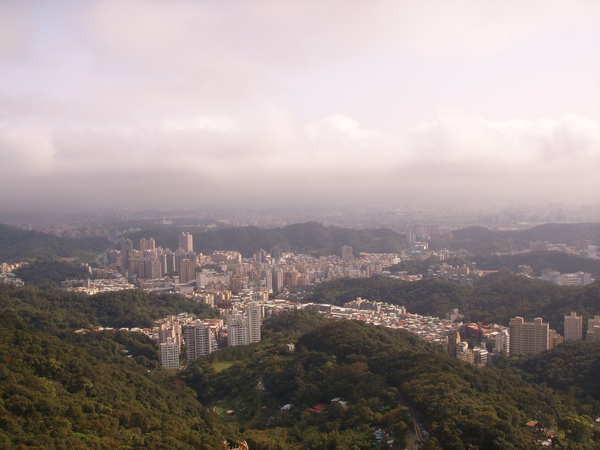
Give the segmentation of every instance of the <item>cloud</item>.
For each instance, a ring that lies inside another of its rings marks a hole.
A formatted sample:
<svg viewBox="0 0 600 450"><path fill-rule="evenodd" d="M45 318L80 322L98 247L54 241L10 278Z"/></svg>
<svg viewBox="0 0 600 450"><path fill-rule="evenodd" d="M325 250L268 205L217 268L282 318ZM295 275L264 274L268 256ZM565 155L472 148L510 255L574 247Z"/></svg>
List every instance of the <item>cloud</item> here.
<svg viewBox="0 0 600 450"><path fill-rule="evenodd" d="M154 123L147 122L101 128L71 127L67 123L52 130L0 127L1 158L13 171L0 188L7 189L7 184L26 177L28 188L37 190L40 201L46 196L68 199L74 204L85 203L91 195L81 195L74 187L81 181L90 192L101 193L118 205L184 206L207 201L238 206L250 203L282 204L291 199L303 204L366 203L376 198L392 202L408 197L415 201L454 200L466 196L471 199L505 201L516 196L542 197L548 195L566 198L574 194L597 195L599 185L596 174L600 161L600 122L571 114L559 119L492 121L455 110L442 110L436 121L420 125L406 135L391 135L374 130L364 130L355 119L340 115L326 117L314 124L295 124L285 111L273 109L262 117L267 121L250 127L240 125L241 120L223 116L178 118ZM56 180L51 189L43 188L52 179ZM22 201L18 192L13 198Z"/></svg>
<svg viewBox="0 0 600 450"><path fill-rule="evenodd" d="M570 115L554 120L543 118L533 121L519 120L515 119L502 122L486 120L480 117L459 112L442 112L436 121L420 125L412 135L413 145L418 154L424 157L445 162L477 160L484 161L489 164L516 165L545 165L571 163L580 164L582 160L600 158L600 122L576 115Z"/></svg>
<svg viewBox="0 0 600 450"><path fill-rule="evenodd" d="M12 193L0 201L0 209L36 204L50 208L60 203L76 206L96 204L141 207L215 204L364 203L380 200L396 202L472 198L504 200L524 195L568 199L582 192L596 199L600 191L595 171L600 165L600 112L594 94L598 89L598 45L598 3L562 0L509 2L472 0L407 2L373 1L287 1L217 2L138 0L99 0L79 3L52 1L35 3L5 2L0 3L0 161L3 168L0 189Z"/></svg>
<svg viewBox="0 0 600 450"><path fill-rule="evenodd" d="M9 62L17 62L30 55L32 40L31 41L32 22L29 7L23 2L7 0L0 3L0 61Z"/></svg>

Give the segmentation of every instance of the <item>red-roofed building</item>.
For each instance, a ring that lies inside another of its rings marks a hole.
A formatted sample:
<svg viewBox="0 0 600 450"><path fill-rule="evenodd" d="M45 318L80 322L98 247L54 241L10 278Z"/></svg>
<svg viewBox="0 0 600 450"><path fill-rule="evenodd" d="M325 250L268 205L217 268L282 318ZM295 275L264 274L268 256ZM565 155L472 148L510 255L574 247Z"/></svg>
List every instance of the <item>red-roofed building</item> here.
<svg viewBox="0 0 600 450"><path fill-rule="evenodd" d="M327 406L324 404L318 404L313 407L309 408L309 411L315 413L322 413L326 410Z"/></svg>

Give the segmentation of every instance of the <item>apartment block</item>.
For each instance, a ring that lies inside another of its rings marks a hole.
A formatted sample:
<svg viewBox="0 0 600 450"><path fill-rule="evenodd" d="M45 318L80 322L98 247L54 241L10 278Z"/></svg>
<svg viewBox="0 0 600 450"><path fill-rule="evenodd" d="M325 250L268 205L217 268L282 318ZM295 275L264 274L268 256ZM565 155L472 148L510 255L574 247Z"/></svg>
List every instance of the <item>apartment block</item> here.
<svg viewBox="0 0 600 450"><path fill-rule="evenodd" d="M543 318L535 318L533 322L525 322L522 317L515 317L510 320L509 328L510 332L510 354L519 354L538 353L549 349L549 336L550 332L548 323L543 323Z"/></svg>
<svg viewBox="0 0 600 450"><path fill-rule="evenodd" d="M214 347L214 339L213 334L209 326L204 324L201 320L196 320L184 328L183 335L186 347L186 363L188 364L202 356L205 356L213 352Z"/></svg>
<svg viewBox="0 0 600 450"><path fill-rule="evenodd" d="M564 341L578 341L582 340L583 320L582 316L577 316L576 312L571 312L569 316L564 316Z"/></svg>

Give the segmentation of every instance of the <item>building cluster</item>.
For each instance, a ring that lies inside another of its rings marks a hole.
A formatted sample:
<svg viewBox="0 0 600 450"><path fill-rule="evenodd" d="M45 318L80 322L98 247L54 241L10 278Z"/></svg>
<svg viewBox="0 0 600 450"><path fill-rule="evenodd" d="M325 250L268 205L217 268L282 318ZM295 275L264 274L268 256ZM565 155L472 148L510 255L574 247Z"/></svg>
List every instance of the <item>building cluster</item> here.
<svg viewBox="0 0 600 450"><path fill-rule="evenodd" d="M88 278L84 279L77 279L61 281L61 289L69 291L82 292L91 295L103 292L112 292L127 289L133 289L136 287L129 282L127 278L116 273L114 277L106 278L96 278L92 279Z"/></svg>
<svg viewBox="0 0 600 450"><path fill-rule="evenodd" d="M541 273L541 279L552 282L555 284L562 286L584 286L593 283L595 280L592 278L590 273L581 272L566 274L562 274L557 271L549 269L543 269Z"/></svg>
<svg viewBox="0 0 600 450"><path fill-rule="evenodd" d="M550 328L548 323L544 323L540 317L531 322L527 322L521 317L516 317L510 320L509 328L494 324L484 325L480 322L476 324L468 323L460 325L458 332L448 335L447 345L449 354L465 361L481 366L492 365L500 354L521 354L538 353L555 347L563 342L563 337Z"/></svg>
<svg viewBox="0 0 600 450"><path fill-rule="evenodd" d="M469 267L465 265L457 266L456 267L443 262L432 266L428 269L427 273L423 274L423 278L435 278L440 279L464 286L473 286L473 279L469 277L470 271Z"/></svg>
<svg viewBox="0 0 600 450"><path fill-rule="evenodd" d="M493 365L499 355L503 351L508 353L509 333L507 327L495 324L484 325L480 322L476 324L470 323L459 323L458 327L447 335L445 344L449 355L466 362L480 366ZM451 316L456 316L461 317L455 309Z"/></svg>
<svg viewBox="0 0 600 450"><path fill-rule="evenodd" d="M571 312L570 315L564 317L564 341L582 341L584 336L583 317L581 316L577 316L576 312ZM596 315L592 318L588 319L586 333L585 331L586 340L595 341L600 341L600 316Z"/></svg>
<svg viewBox="0 0 600 450"><path fill-rule="evenodd" d="M129 239L121 239L120 244L120 249L110 249L105 254L105 262L114 266L127 274L130 281L136 283L141 279L158 279L169 273L177 272L181 283L186 283L195 279L195 268L197 264L197 256L193 249L193 237L190 233L182 232L178 238L178 249L174 252L167 248L157 247L153 238L140 238L139 250L133 248L133 242Z"/></svg>
<svg viewBox="0 0 600 450"><path fill-rule="evenodd" d="M203 320L197 319L185 313L174 316L169 316L157 322L157 326L152 331L152 338L158 342L159 350L159 362L164 368L175 369L180 369L180 357L183 347L186 365L203 356L207 355L224 346L238 346L261 342L261 324L264 317L264 307L256 304L250 304L241 309L234 309L224 313L225 319L213 319Z"/></svg>
<svg viewBox="0 0 600 450"><path fill-rule="evenodd" d="M497 325L468 324L461 324L457 332L452 332L447 335L447 346L449 354L463 360L479 365L491 365L499 354L528 354L539 353L554 348L563 342L572 341L580 341L584 338L583 317L572 312L564 317L564 337L559 334L540 318L536 318L532 321L526 321L521 317L512 318L508 328ZM600 316L588 319L586 336L588 340L600 341ZM472 342L476 345L471 349L468 342Z"/></svg>
<svg viewBox="0 0 600 450"><path fill-rule="evenodd" d="M21 278L16 277L12 272L24 266L26 263L22 262L13 264L9 264L4 262L0 264L0 283L9 284L16 286L24 286L24 283Z"/></svg>
<svg viewBox="0 0 600 450"><path fill-rule="evenodd" d="M342 307L328 304L312 303L297 305L297 307L318 311L328 318L335 319L343 319L364 321L375 325L398 329L403 329L411 332L430 342L439 343L444 342L448 333L457 329L458 325L450 320L408 313L405 307L379 302L373 302L360 298L347 303Z"/></svg>
<svg viewBox="0 0 600 450"><path fill-rule="evenodd" d="M595 259L600 259L600 246L592 244L592 241L588 240L577 240L573 246L562 244L553 244L546 241L540 241L530 242L529 250L533 252L544 252L553 251L565 253L584 258Z"/></svg>
<svg viewBox="0 0 600 450"><path fill-rule="evenodd" d="M235 295L251 291L257 296L261 293L278 293L284 291L300 291L320 282L342 277L367 277L371 275L383 273L384 268L401 262L401 254L378 254L362 253L356 258L351 246L342 246L341 257L334 255L315 258L311 256L286 252L276 245L269 250L259 249L251 258L243 258L238 251L216 251L209 255L198 254L193 251L193 235L183 232L179 237L179 248L174 252L167 248L157 247L153 238L140 239L139 250L133 248L133 242L128 239L121 239L119 249L107 250L101 259L108 265L124 274L132 284L145 289L169 289L190 293L201 290L231 291ZM189 285L188 290L182 285Z"/></svg>

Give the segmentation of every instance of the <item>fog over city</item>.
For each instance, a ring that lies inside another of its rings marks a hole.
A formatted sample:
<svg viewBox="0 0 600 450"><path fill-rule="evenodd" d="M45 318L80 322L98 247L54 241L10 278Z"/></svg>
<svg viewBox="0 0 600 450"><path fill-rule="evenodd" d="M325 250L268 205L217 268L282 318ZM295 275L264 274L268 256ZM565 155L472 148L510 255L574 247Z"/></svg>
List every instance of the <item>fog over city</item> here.
<svg viewBox="0 0 600 450"><path fill-rule="evenodd" d="M570 0L474 1L147 1L0 1L0 211L61 209L246 207L388 205L446 205L538 202L600 203L600 2Z"/></svg>

